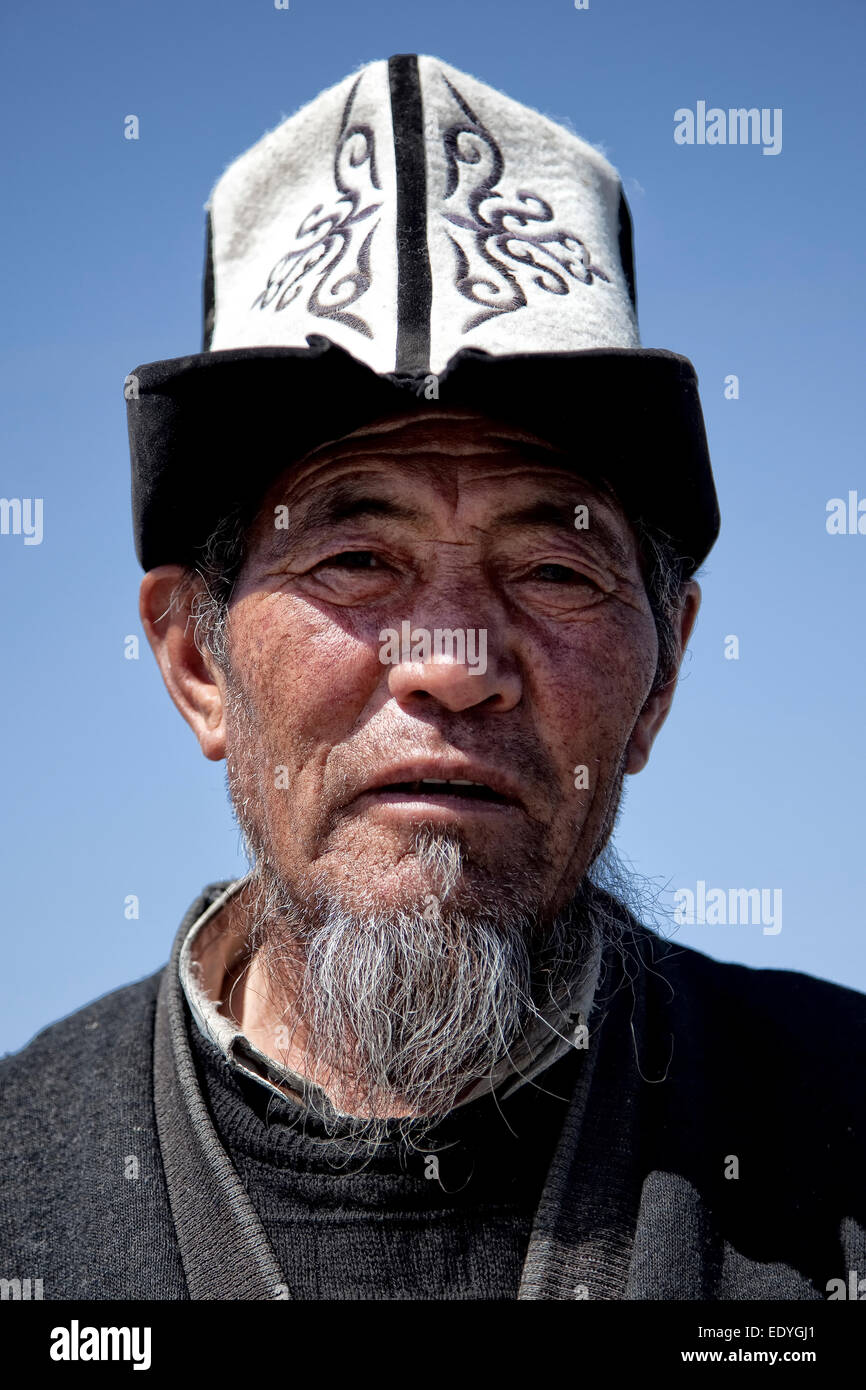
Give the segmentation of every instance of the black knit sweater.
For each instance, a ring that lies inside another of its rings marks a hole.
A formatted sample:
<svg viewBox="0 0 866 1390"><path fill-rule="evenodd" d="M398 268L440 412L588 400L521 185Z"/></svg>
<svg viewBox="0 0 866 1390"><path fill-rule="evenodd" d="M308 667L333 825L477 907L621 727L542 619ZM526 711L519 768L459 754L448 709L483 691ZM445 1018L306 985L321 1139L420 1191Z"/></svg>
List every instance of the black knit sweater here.
<svg viewBox="0 0 866 1390"><path fill-rule="evenodd" d="M581 1056L572 1052L503 1101L489 1094L455 1109L416 1145L397 1134L371 1154L351 1152L352 1122L343 1121L329 1134L320 1118L295 1101L278 1099L264 1086L232 1066L194 1024L191 1029L197 1070L215 1127L255 1206L283 1270L291 1299L477 1299L510 1300L516 1299L532 1223Z"/></svg>
<svg viewBox="0 0 866 1390"><path fill-rule="evenodd" d="M194 1039L177 974L179 949L191 925L226 886L217 883L198 896L177 931L170 969L112 993L44 1030L23 1051L0 1060L0 1279L43 1282L45 1299L273 1299L310 1289L319 1298L339 1282L338 1296L478 1297L514 1298L514 1271L526 1247L517 1300L824 1300L866 1273L866 997L794 972L749 970L667 942L626 921L628 951L612 953L601 998L590 1019L590 1050L568 1054L542 1075L546 1089L571 1098L565 1114L528 1085L502 1105L518 1138L512 1140L485 1097L451 1113L436 1142L458 1141L439 1155L444 1193L411 1156L403 1170L397 1153L382 1153L367 1173L328 1173L313 1138L266 1125L269 1091L233 1092L234 1077L201 1092ZM527 1218L560 1118L561 1129L526 1242ZM240 1179L211 1120L211 1108L244 1176Z"/></svg>

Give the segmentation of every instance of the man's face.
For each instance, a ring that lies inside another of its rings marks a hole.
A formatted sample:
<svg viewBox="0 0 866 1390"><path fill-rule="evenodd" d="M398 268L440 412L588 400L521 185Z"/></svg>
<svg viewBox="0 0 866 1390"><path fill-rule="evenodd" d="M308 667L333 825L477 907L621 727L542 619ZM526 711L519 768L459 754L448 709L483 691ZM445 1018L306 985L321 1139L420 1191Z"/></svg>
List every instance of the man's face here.
<svg viewBox="0 0 866 1390"><path fill-rule="evenodd" d="M633 739L652 686L657 656L656 632L629 525L618 507L517 433L468 417L440 415L391 422L319 451L281 477L260 510L229 615L230 678L215 674L225 699L223 733L233 797L246 828L299 898L314 892L357 914L420 907L449 890L448 905L494 909L522 894L543 917L562 909L610 832L624 773L642 766L641 738ZM416 854L419 835L433 830L461 847L460 874L446 885L428 856ZM437 786L444 779L483 783L483 788ZM218 733L209 756L222 756Z"/></svg>

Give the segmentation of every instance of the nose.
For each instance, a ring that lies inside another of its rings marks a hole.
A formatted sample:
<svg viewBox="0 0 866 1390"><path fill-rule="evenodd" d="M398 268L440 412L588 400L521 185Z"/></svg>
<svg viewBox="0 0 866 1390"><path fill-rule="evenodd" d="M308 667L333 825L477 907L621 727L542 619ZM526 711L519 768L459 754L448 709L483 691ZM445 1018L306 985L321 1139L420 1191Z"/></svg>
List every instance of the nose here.
<svg viewBox="0 0 866 1390"><path fill-rule="evenodd" d="M488 629L420 629L403 622L396 661L389 663L388 686L390 694L402 705L434 700L453 713L484 705L492 711L506 711L514 707L521 698L522 684L516 665L505 658Z"/></svg>

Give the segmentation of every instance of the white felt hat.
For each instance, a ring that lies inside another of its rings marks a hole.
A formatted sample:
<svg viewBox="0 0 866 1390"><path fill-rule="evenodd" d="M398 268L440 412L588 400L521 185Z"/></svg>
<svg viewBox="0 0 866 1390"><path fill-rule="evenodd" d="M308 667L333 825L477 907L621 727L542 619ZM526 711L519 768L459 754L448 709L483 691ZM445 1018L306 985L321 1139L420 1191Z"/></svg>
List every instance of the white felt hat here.
<svg viewBox="0 0 866 1390"><path fill-rule="evenodd" d="M213 292L211 349L306 345L307 335L323 333L379 373L440 372L461 348L477 348L493 354L638 347L628 212L617 173L598 151L553 121L432 57L403 56L370 64L329 90L270 132L225 170L209 200Z"/></svg>
<svg viewBox="0 0 866 1390"><path fill-rule="evenodd" d="M436 398L520 424L578 453L614 483L628 509L668 531L694 569L716 539L719 517L693 366L677 353L641 348L636 319L631 220L618 173L598 151L559 124L431 56L401 55L365 65L269 132L225 169L208 198L203 352L135 368L127 394L136 547L143 566L190 558L242 490L253 500L294 455L391 413L405 412L433 376Z"/></svg>

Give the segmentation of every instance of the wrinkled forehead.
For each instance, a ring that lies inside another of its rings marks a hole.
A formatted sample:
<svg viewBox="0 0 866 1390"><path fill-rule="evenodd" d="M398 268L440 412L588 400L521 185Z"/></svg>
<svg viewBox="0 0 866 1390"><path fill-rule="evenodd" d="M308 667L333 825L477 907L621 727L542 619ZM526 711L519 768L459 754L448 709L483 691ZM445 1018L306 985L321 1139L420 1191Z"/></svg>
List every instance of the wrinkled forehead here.
<svg viewBox="0 0 866 1390"><path fill-rule="evenodd" d="M346 494L352 485L372 481L398 491L426 481L445 494L467 484L489 488L492 497L506 485L513 494L522 484L527 492L594 502L626 522L617 498L604 477L601 459L580 459L536 435L469 411L418 411L411 414L394 416L369 424L340 439L320 444L281 473L263 500L259 515L269 525L275 506L281 503L291 507L316 506L325 492L338 490Z"/></svg>
<svg viewBox="0 0 866 1390"><path fill-rule="evenodd" d="M590 468L538 436L481 416L457 411L392 417L367 426L346 437L318 446L286 470L272 486L247 534L247 562L267 564L318 538L323 540L342 528L377 523L391 528L402 525L418 536L431 536L450 508L463 508L461 525L469 525L474 536L511 543L551 530L576 540L578 529L590 547L599 548L624 575L641 570L637 538L621 506L598 469Z"/></svg>

